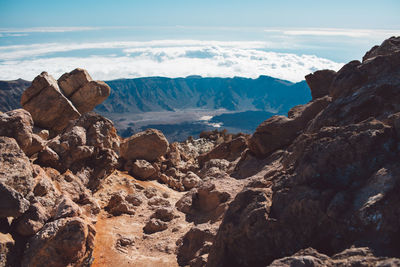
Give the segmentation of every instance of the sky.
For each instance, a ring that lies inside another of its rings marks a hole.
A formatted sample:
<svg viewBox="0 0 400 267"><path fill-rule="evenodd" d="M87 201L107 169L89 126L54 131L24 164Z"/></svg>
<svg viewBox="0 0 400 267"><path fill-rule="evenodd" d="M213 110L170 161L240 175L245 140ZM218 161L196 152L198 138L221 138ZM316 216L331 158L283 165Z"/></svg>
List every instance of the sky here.
<svg viewBox="0 0 400 267"><path fill-rule="evenodd" d="M87 68L94 78L103 80L152 76L182 77L192 75L233 77L239 76L256 78L260 75L267 75L295 82L302 80L305 75L318 69L328 68L338 70L345 63L354 59L360 60L367 50L393 35L400 35L400 0L333 1L289 0L273 1L249 0L245 1L229 0L196 0L148 0L144 1L130 0L92 0L46 1L0 0L0 79L7 80L22 78L30 80L44 70L57 77L77 67Z"/></svg>

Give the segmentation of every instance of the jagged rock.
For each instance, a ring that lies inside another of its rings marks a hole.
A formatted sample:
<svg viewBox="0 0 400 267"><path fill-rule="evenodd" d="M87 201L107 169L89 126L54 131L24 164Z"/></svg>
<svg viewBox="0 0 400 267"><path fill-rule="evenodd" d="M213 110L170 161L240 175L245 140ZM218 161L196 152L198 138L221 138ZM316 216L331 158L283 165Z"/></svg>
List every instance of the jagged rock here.
<svg viewBox="0 0 400 267"><path fill-rule="evenodd" d="M0 183L5 185L13 189L19 193L24 197L28 195L28 193L32 192L34 186L34 182L32 173L33 171L29 160L24 153L20 148L15 140L15 139L0 136Z"/></svg>
<svg viewBox="0 0 400 267"><path fill-rule="evenodd" d="M212 159L225 159L229 161L236 160L247 147L247 141L245 137L241 136L239 137L234 139L228 142L225 142L220 144L213 149L207 153L199 156L198 158L200 167L201 166L203 166L205 162L206 162Z"/></svg>
<svg viewBox="0 0 400 267"><path fill-rule="evenodd" d="M205 266L205 262L201 256L208 255L211 245L214 240L216 233L216 229L212 228L206 228L199 226L194 226L178 241L177 258L179 266L187 266L185 265L193 266ZM198 264L200 262L203 264Z"/></svg>
<svg viewBox="0 0 400 267"><path fill-rule="evenodd" d="M362 60L363 62L369 59L371 59L378 56L384 56L392 54L396 52L400 51L400 37L392 37L388 39L387 39L380 45L375 46L368 51L364 56Z"/></svg>
<svg viewBox="0 0 400 267"><path fill-rule="evenodd" d="M31 86L24 91L21 98L21 104L25 110L29 111L32 116L34 122L37 126L54 131L54 132L59 133L66 128L70 120L73 120L79 118L80 114L70 101L62 94L56 80L52 76L45 72L43 72L34 79Z"/></svg>
<svg viewBox="0 0 400 267"><path fill-rule="evenodd" d="M54 150L47 146L39 152L38 157L37 163L43 166L47 166L59 169L61 168L60 157Z"/></svg>
<svg viewBox="0 0 400 267"><path fill-rule="evenodd" d="M71 199L64 197L63 197L57 207L54 218L56 220L61 218L72 217L78 217L80 216L82 212L79 206L72 201Z"/></svg>
<svg viewBox="0 0 400 267"><path fill-rule="evenodd" d="M311 117L306 126L290 141L273 154L266 154L262 171L255 178L269 183L269 194L259 192L263 189L246 188L231 202L219 230L208 259L208 266L266 266L276 259L289 256L301 249L312 247L328 255L334 255L353 245L367 246L378 255L399 257L397 234L400 228L399 208L400 198L398 194L400 174L398 163L399 150L398 146L399 140L396 125L396 115L400 110L399 102L400 98L400 52L395 48L384 47L385 52L391 50L395 52L370 57L362 63L355 61L349 63L339 70L331 83L327 81L332 99L318 113ZM288 260L289 264L309 264L334 266L350 264L355 259L344 259L351 255L357 255L358 251L349 251L341 256L334 256L327 262L319 256L305 257L299 255L297 259ZM292 120L301 117L304 111L297 107L288 114ZM385 264L395 263L395 259L384 259ZM363 264L368 262L368 253L362 252L365 260ZM361 256L353 264L360 265ZM287 129L285 124L279 131ZM375 266L374 259L369 265ZM343 256L343 260L335 263Z"/></svg>
<svg viewBox="0 0 400 267"><path fill-rule="evenodd" d="M92 225L89 224L77 217L71 218L63 218L46 224L37 234L30 238L22 260L21 266L50 266L54 267L61 266L83 266L91 261L91 255L94 245L95 230Z"/></svg>
<svg viewBox="0 0 400 267"><path fill-rule="evenodd" d="M40 203L33 203L29 208L15 223L16 225L16 229L17 233L23 236L31 236L38 232L44 225L46 221L50 219L50 215Z"/></svg>
<svg viewBox="0 0 400 267"><path fill-rule="evenodd" d="M45 148L45 142L39 135L33 134L32 135L32 142L30 146L28 148L24 150L25 154L29 157L41 151Z"/></svg>
<svg viewBox="0 0 400 267"><path fill-rule="evenodd" d="M16 191L12 188L2 183L0 183L0 218L13 217L17 217L22 215L29 207L29 201L24 198L22 194Z"/></svg>
<svg viewBox="0 0 400 267"><path fill-rule="evenodd" d="M143 202L143 197L137 193L133 194L130 194L125 197L125 200L129 203L135 206L140 206Z"/></svg>
<svg viewBox="0 0 400 267"><path fill-rule="evenodd" d="M212 248L209 255L207 266L259 266L263 263L259 260L265 258L265 254L274 254L276 258L281 254L280 247L272 247L273 251L265 247L265 243L269 242L268 238L264 235L265 226L269 226L268 222L271 220L265 215L269 213L271 205L272 191L269 189L246 189L239 193L231 203L229 208L225 214L223 221L219 229Z"/></svg>
<svg viewBox="0 0 400 267"><path fill-rule="evenodd" d="M171 207L171 203L166 199L159 197L153 197L148 201L148 205L153 209L161 208L163 207L167 207L165 208Z"/></svg>
<svg viewBox="0 0 400 267"><path fill-rule="evenodd" d="M58 83L65 96L69 98L78 111L82 114L93 110L95 106L102 103L110 94L111 89L106 83L99 81L93 81L87 71L83 69L78 68L68 73L66 73L59 78Z"/></svg>
<svg viewBox="0 0 400 267"><path fill-rule="evenodd" d="M152 234L158 232L166 230L168 228L168 224L165 222L159 219L153 218L151 218L146 224L144 228L143 229L144 233L148 234Z"/></svg>
<svg viewBox="0 0 400 267"><path fill-rule="evenodd" d="M21 149L25 152L29 149L32 144L32 135L33 121L31 116L29 112L23 109L17 109L1 114L0 117L0 136L5 136L13 138L17 141Z"/></svg>
<svg viewBox="0 0 400 267"><path fill-rule="evenodd" d="M208 161L207 161L202 168L199 173L199 175L202 179L211 178L223 178L229 175L227 173L229 166L230 168L230 163L228 160L224 159L212 159Z"/></svg>
<svg viewBox="0 0 400 267"><path fill-rule="evenodd" d="M203 183L200 187L193 189L184 195L176 204L177 209L182 212L188 214L195 214L200 212L209 213L214 211L223 203L227 201L230 197L229 193L216 190L215 185L211 183Z"/></svg>
<svg viewBox="0 0 400 267"><path fill-rule="evenodd" d="M308 85L310 88L313 101L314 100L318 98L323 97L329 94L330 85L335 77L336 76L336 72L332 70L320 70L310 74L306 75L305 78Z"/></svg>
<svg viewBox="0 0 400 267"><path fill-rule="evenodd" d="M307 123L326 107L330 102L330 97L322 97L324 98L319 98L305 105L296 107L296 112L292 112L293 115L289 118L284 116L274 116L260 124L249 140L249 148L251 152L260 157L264 157L267 156L276 150L284 147L290 144L301 132L307 125Z"/></svg>
<svg viewBox="0 0 400 267"><path fill-rule="evenodd" d="M379 266L396 266L400 264L400 259L393 258L377 257L373 254L369 248L362 247L364 248L351 248L330 257L319 252L312 248L303 249L291 256L276 260L271 263L270 267L282 267L297 266L301 267L310 266Z"/></svg>
<svg viewBox="0 0 400 267"><path fill-rule="evenodd" d="M15 244L14 240L10 234L5 234L0 232L0 267L13 266L17 263L17 260L13 254L13 248Z"/></svg>
<svg viewBox="0 0 400 267"><path fill-rule="evenodd" d="M151 218L155 218L165 222L168 222L172 220L175 216L175 215L172 209L170 208L161 207L161 208L156 209L154 213L149 217Z"/></svg>
<svg viewBox="0 0 400 267"><path fill-rule="evenodd" d="M166 154L169 146L168 142L164 135L160 131L153 129L149 129L147 130L136 134L124 140L121 144L121 157L127 160L143 159L151 162L156 160L160 157Z"/></svg>
<svg viewBox="0 0 400 267"><path fill-rule="evenodd" d="M148 162L145 160L137 160L132 164L132 168L131 171L133 176L143 180L145 180L151 177L156 173L156 169Z"/></svg>
<svg viewBox="0 0 400 267"><path fill-rule="evenodd" d="M202 180L196 174L192 172L188 172L184 178L183 177L182 183L186 190L189 190L195 187L196 187L201 184Z"/></svg>
<svg viewBox="0 0 400 267"><path fill-rule="evenodd" d="M105 209L111 214L115 216L118 216L122 214L129 214L131 215L135 214L135 210L132 204L127 201L126 200L126 196L124 192L120 191L119 192L115 192L111 197L106 208Z"/></svg>

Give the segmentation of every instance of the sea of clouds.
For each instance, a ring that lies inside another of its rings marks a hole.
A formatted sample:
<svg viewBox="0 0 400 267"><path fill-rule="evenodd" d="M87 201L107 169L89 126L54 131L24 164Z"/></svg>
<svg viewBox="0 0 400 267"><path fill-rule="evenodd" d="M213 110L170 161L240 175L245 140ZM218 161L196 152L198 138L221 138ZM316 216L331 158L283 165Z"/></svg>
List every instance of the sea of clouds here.
<svg viewBox="0 0 400 267"><path fill-rule="evenodd" d="M185 77L191 75L200 75L206 77L232 77L236 76L256 78L260 75L266 75L294 82L303 80L304 76L319 69L329 69L338 70L343 64L312 55L301 55L289 53L280 53L267 51L270 44L266 42L244 41L231 42L225 41L173 40L159 40L155 41L104 42L66 43L53 43L0 46L0 80L11 80L19 78L30 80L43 71L47 71L57 79L62 74L78 67L87 69L94 79L109 80L121 78L131 78L153 76L178 77Z"/></svg>

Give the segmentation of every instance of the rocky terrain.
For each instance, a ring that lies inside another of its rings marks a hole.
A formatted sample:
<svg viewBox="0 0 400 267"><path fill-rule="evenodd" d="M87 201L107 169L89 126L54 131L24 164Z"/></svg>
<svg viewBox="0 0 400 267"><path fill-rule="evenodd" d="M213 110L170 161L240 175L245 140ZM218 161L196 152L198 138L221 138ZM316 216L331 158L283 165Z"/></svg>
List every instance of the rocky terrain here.
<svg viewBox="0 0 400 267"><path fill-rule="evenodd" d="M199 139L190 138L184 142L169 143L161 131L149 129L126 138L118 137L113 122L91 111L110 95L110 87L105 83L93 80L85 70L77 69L56 80L45 72L37 76L21 97L22 108L0 114L0 266L171 266L400 266L400 260L400 180L400 168L398 162L400 149L400 37L392 37L367 52L362 62L352 61L338 71L321 70L305 77L311 90L312 100L307 104L293 107L286 116L274 116L260 124L252 135L230 134L226 131L201 132Z"/></svg>

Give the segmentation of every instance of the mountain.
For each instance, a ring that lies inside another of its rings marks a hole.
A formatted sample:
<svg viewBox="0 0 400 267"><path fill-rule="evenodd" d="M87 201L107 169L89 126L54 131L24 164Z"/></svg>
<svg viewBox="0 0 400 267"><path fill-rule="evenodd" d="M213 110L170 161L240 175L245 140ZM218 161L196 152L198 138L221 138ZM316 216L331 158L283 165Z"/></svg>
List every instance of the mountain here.
<svg viewBox="0 0 400 267"><path fill-rule="evenodd" d="M198 139L189 138L183 142L169 143L162 132L150 128L125 139L117 135L113 122L97 113L88 112L73 119L66 112L68 108L90 110L107 95L97 90L103 83L91 81L84 70L68 73L58 84L86 96L78 99L72 95L69 99L58 90L57 83L49 74L43 73L36 77L31 88L23 93L24 109L12 110L0 116L0 266L114 266L205 266L209 267L314 266L400 266L400 144L400 37L392 37L369 51L361 61L351 61L338 71L321 70L305 76L313 97L308 103L291 108L286 116L275 115L262 122L252 135L215 130L201 133ZM223 115L210 119L230 124L235 120L247 120L248 112L236 112L235 117ZM54 128L54 120L48 120L49 114L68 121L62 124L65 129Z"/></svg>
<svg viewBox="0 0 400 267"><path fill-rule="evenodd" d="M30 86L31 82L21 79L17 79L19 80L5 81L0 81L0 111L7 111L19 108L20 106L20 102L21 96L23 92L26 88Z"/></svg>
<svg viewBox="0 0 400 267"><path fill-rule="evenodd" d="M134 113L154 111L173 111L177 109L197 108L216 109L226 109L231 111L262 110L278 113L285 113L294 105L306 103L310 98L310 94L309 89L305 81L294 83L266 76L261 76L256 79L238 77L230 78L203 78L199 76L189 76L184 78L146 77L148 78L124 79L109 81L107 83L112 89L111 95L103 104L99 105L96 109L101 112L118 113Z"/></svg>

